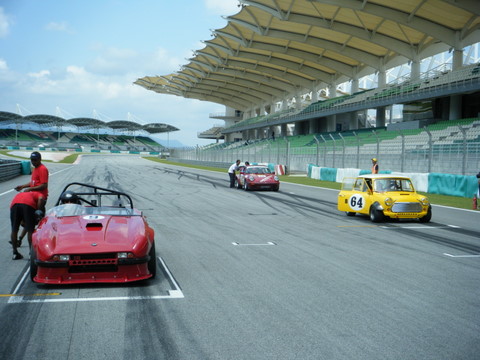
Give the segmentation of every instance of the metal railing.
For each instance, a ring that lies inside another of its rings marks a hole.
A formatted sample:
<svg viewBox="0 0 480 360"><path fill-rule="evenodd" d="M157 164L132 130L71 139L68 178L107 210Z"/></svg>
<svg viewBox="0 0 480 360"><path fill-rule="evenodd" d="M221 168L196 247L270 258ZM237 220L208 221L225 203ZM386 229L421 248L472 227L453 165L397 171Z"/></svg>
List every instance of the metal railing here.
<svg viewBox="0 0 480 360"><path fill-rule="evenodd" d="M414 135L405 130L377 132L373 129L370 134L357 134L353 132L346 137L340 133L325 135L316 135L309 143L305 144L312 137L300 136L273 140L268 139L247 143L239 143L238 146L203 148L184 148L172 149L171 157L177 159L224 163L231 163L237 159L244 161L282 164L287 166L289 172L305 172L309 163L324 167L344 168L371 169L371 158L375 157L379 160L380 169L401 172L424 173L432 172L465 175L476 175L480 169L480 120L467 126L457 125L436 131L425 129Z"/></svg>

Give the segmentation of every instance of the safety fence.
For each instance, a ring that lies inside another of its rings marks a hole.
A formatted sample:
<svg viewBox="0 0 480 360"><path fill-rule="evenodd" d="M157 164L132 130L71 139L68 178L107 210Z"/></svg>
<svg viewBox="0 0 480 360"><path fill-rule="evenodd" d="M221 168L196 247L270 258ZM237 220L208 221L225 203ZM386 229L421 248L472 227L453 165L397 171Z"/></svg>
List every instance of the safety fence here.
<svg viewBox="0 0 480 360"><path fill-rule="evenodd" d="M383 129L364 130L356 132L310 135L294 136L277 139L266 139L249 142L239 142L215 146L172 149L171 158L190 160L231 163L237 159L253 162L284 164L289 172L304 172L308 164L314 164L322 167L371 169L371 158L377 158L381 170L423 173L442 173L466 175L476 175L480 169L480 119L469 120L447 126L432 126L422 129L387 131Z"/></svg>

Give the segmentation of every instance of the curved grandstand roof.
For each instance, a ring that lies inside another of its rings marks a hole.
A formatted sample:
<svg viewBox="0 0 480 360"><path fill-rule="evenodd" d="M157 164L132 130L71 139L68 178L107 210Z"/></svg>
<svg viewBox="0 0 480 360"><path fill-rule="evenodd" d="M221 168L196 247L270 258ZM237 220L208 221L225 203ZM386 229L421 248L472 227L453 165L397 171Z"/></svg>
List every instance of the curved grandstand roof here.
<svg viewBox="0 0 480 360"><path fill-rule="evenodd" d="M22 121L23 120L23 116L13 113L0 111L0 122L17 123Z"/></svg>
<svg viewBox="0 0 480 360"><path fill-rule="evenodd" d="M224 28L213 31L214 38L205 42L205 47L195 52L193 58L177 72L163 76L145 76L134 83L155 92L219 103L240 110L277 100L303 89L310 90L321 84L339 83L387 69L411 61L416 61L452 48L458 50L480 41L480 7L477 0L246 0L239 0L243 7L237 14L227 17L228 23Z"/></svg>
<svg viewBox="0 0 480 360"><path fill-rule="evenodd" d="M74 118L67 120L56 116L39 114L33 115L23 116L13 113L0 111L0 123L19 123L32 122L41 125L54 126L73 125L78 127L101 128L119 129L123 130L132 131L140 130L145 131L151 134L178 131L179 129L170 125L162 123L152 123L144 125L135 122L122 120L106 122L92 118Z"/></svg>

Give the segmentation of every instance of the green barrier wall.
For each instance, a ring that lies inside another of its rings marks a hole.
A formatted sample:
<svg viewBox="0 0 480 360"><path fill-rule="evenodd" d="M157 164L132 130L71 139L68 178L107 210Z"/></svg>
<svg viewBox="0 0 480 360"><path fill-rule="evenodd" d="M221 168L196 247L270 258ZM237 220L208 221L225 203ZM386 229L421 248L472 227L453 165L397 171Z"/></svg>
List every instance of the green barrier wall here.
<svg viewBox="0 0 480 360"><path fill-rule="evenodd" d="M31 173L31 162L29 161L22 161L21 163L22 175L30 175Z"/></svg>
<svg viewBox="0 0 480 360"><path fill-rule="evenodd" d="M320 173L320 179L326 181L336 182L337 170L336 168L321 168Z"/></svg>
<svg viewBox="0 0 480 360"><path fill-rule="evenodd" d="M478 188L478 184L477 180L475 176L469 176L448 174L434 173L429 173L428 178L428 193L432 193L446 195L457 196L471 198L477 192Z"/></svg>

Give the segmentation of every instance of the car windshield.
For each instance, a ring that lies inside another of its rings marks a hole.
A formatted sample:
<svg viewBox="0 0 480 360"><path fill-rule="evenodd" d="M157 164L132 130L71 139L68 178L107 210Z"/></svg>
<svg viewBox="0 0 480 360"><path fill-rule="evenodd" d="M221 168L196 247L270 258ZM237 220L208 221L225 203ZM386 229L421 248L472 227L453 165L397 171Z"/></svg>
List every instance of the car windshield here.
<svg viewBox="0 0 480 360"><path fill-rule="evenodd" d="M374 192L390 192L394 191L411 192L415 191L413 185L409 179L389 178L383 179L376 179L374 182Z"/></svg>
<svg viewBox="0 0 480 360"><path fill-rule="evenodd" d="M141 214L130 208L104 206L100 207L84 206L76 204L62 204L64 205L59 205L52 208L47 211L47 216L64 217L72 216L91 215L99 215L122 216L138 216Z"/></svg>
<svg viewBox="0 0 480 360"><path fill-rule="evenodd" d="M268 168L264 167L251 167L253 168L248 168L246 169L246 173L251 174L270 174L271 172Z"/></svg>

